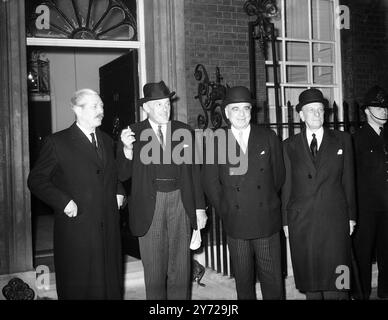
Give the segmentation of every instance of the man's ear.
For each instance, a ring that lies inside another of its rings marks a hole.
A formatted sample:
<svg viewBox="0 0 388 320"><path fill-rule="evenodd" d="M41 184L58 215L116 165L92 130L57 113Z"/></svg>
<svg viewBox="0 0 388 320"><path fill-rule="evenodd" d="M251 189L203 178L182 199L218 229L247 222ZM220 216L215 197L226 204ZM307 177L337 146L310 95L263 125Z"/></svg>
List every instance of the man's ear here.
<svg viewBox="0 0 388 320"><path fill-rule="evenodd" d="M304 122L305 122L305 118L303 112L304 111L300 111L299 113L300 119Z"/></svg>
<svg viewBox="0 0 388 320"><path fill-rule="evenodd" d="M224 108L226 118L229 119L229 111L228 106L225 106L225 110Z"/></svg>
<svg viewBox="0 0 388 320"><path fill-rule="evenodd" d="M144 111L148 114L150 109L149 110L148 102L144 102L142 106Z"/></svg>

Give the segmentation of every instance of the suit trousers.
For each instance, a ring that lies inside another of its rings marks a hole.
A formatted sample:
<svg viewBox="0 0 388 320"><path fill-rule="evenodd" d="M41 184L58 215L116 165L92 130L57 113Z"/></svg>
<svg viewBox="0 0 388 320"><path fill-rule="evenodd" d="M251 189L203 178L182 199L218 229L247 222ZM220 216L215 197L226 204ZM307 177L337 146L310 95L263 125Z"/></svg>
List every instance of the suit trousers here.
<svg viewBox="0 0 388 320"><path fill-rule="evenodd" d="M237 297L240 300L256 300L256 288L255 290L256 281L255 262L257 268L262 294L264 300L280 300L284 299L284 291L281 268L281 250L280 237L279 232L267 238L251 239L247 240L243 239L235 239L227 237L233 271L236 283Z"/></svg>
<svg viewBox="0 0 388 320"><path fill-rule="evenodd" d="M156 197L155 210L151 226L145 235L139 238L139 244L141 257L144 269L144 274L147 300L185 300L189 299L191 279L190 274L190 234L191 232L190 221L185 211L181 198L180 190L169 192L157 192Z"/></svg>
<svg viewBox="0 0 388 320"><path fill-rule="evenodd" d="M372 261L373 261L376 253L378 268L378 296L382 298L388 298L388 212L382 211L378 212L360 212L357 228L354 235L354 245L355 253L359 267L359 272L364 293L364 297L354 297L359 298L369 299L371 292Z"/></svg>
<svg viewBox="0 0 388 320"><path fill-rule="evenodd" d="M349 300L349 292L347 291L342 292L340 291L317 291L315 292L306 292L306 299L309 300Z"/></svg>

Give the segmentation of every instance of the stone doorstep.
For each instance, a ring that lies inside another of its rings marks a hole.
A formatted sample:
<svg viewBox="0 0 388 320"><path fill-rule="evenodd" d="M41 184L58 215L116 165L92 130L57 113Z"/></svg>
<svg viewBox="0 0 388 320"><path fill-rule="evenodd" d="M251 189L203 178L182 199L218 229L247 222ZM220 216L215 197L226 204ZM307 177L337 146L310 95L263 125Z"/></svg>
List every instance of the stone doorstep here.
<svg viewBox="0 0 388 320"><path fill-rule="evenodd" d="M12 278L17 277L21 279L29 285L35 292L35 299L52 299L56 300L57 296L55 288L55 273L50 273L50 286L49 290L39 289L36 288L36 274L33 270L29 272L12 274L8 275L0 275L0 289L2 289ZM126 291L132 291L130 287L132 286L137 287L144 287L144 273L142 269L141 261L134 262L126 263L126 269L125 283ZM286 278L285 286L286 294L286 298L292 300L304 300L306 296L298 291L295 287L294 278L290 276ZM220 277L224 278L223 285L232 290L235 290L234 279L228 276L225 276L210 269L206 269L205 276L209 279L215 281L220 280ZM377 265L374 263L372 274L372 288L377 288L377 278L378 274ZM256 284L257 299L261 299L262 297L259 283ZM0 292L0 300L5 300L4 296Z"/></svg>

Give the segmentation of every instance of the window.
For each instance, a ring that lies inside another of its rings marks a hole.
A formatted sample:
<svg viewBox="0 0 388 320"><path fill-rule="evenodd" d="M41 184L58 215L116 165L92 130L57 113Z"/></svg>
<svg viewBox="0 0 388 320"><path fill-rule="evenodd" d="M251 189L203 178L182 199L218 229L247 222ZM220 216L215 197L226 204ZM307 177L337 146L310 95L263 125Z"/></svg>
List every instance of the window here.
<svg viewBox="0 0 388 320"><path fill-rule="evenodd" d="M294 107L298 102L298 96L303 90L314 87L320 89L332 105L335 101L341 109L342 105L342 92L340 38L340 31L335 26L335 10L338 5L338 0L277 0L280 13L279 18L274 20L277 37L276 41L279 77L280 81L280 90L279 94L283 112L283 122L287 121L287 112L286 107L289 100ZM272 51L269 43L268 59L266 63L267 75L267 90L271 121L276 118L275 111ZM295 112L294 118L297 122L300 118Z"/></svg>

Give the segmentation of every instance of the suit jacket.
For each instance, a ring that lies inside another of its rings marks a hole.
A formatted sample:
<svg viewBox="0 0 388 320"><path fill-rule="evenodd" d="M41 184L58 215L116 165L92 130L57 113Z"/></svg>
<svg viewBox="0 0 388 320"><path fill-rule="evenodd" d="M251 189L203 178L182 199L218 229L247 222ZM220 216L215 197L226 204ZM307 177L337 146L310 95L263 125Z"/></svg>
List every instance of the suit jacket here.
<svg viewBox="0 0 388 320"><path fill-rule="evenodd" d="M147 129L151 131L155 142L157 138L153 131L148 119L130 126L135 135L136 141L133 146L133 160L126 159L123 150L123 146L121 141L118 148L117 158L119 163L119 177L122 182L132 178L131 189L131 194L129 202L129 223L132 234L136 236L142 236L148 231L154 215L156 195L157 190L155 184L156 172L155 163L144 164L141 158L141 151L146 149L151 137L146 141L141 141L140 135ZM195 153L192 151L192 164L184 163L179 165L180 176L179 183L183 205L193 228L197 229L196 216L196 209L205 209L204 197L200 182L200 170L198 165L195 165L194 160ZM179 121L171 120L171 130L172 134L179 129L184 129L186 133L190 133L190 135L185 141L182 136L180 141L172 141L171 146L172 151L179 144L184 143L194 150L194 136L191 127Z"/></svg>
<svg viewBox="0 0 388 320"><path fill-rule="evenodd" d="M225 230L230 237L240 239L252 239L268 237L281 230L281 207L278 193L284 181L285 172L280 141L273 131L253 125L252 124L247 147L248 164L247 173L240 175L233 175L236 165L231 164L229 156L225 164L221 163L217 145L215 149L215 164L206 163L202 169L202 175L203 187L208 198L222 219ZM240 154L241 150L230 129L222 129L226 137L226 147L229 143L229 139L233 139L236 144L236 153ZM225 148L222 152L226 152Z"/></svg>
<svg viewBox="0 0 388 320"><path fill-rule="evenodd" d="M97 142L102 150L103 160L99 159L93 145L75 123L71 127L49 136L43 145L38 159L28 178L28 185L32 193L55 209L54 234L54 255L57 290L60 299L120 299L122 283L119 217L116 195L118 186L118 177L113 148L113 142L110 137L96 128ZM70 218L64 213L64 209L70 200L74 200L78 208L78 215L74 218Z"/></svg>
<svg viewBox="0 0 388 320"><path fill-rule="evenodd" d="M284 224L289 226L289 236L292 260L296 285L299 290L306 291L324 290L336 291L335 281L338 276L335 269L342 264L350 267L350 251L349 220L356 220L355 188L354 179L353 151L350 135L344 132L325 129L322 142L315 161L313 159L307 141L305 130L301 133L287 139L284 143L284 155L286 170L286 180L282 192L283 216Z"/></svg>
<svg viewBox="0 0 388 320"><path fill-rule="evenodd" d="M359 210L360 214L376 211L388 211L388 166L386 162L388 158L384 153L384 142L388 149L388 131L384 129L384 134L383 141L369 124L365 124L362 128L357 131L353 136L357 173L357 185Z"/></svg>

